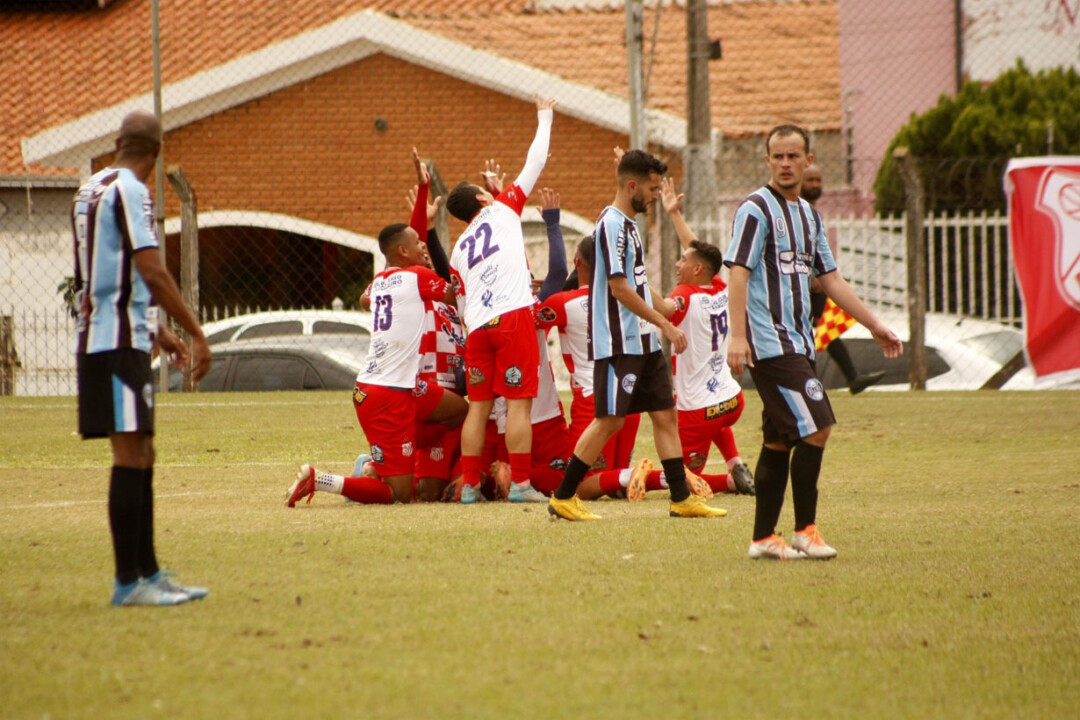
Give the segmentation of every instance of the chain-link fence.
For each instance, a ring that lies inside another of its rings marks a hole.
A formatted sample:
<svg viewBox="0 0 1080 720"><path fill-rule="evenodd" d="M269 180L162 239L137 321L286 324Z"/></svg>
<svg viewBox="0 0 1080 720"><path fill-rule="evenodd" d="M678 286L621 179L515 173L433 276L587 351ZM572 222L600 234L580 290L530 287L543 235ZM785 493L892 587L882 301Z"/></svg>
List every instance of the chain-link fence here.
<svg viewBox="0 0 1080 720"><path fill-rule="evenodd" d="M520 167L535 129L534 92L559 98L549 162L539 183L561 192L562 230L570 253L614 194L612 147L629 145L636 104L627 75L628 54L641 53L644 139L687 192L686 214L699 235L726 248L735 207L767 179L763 137L773 125L790 121L808 128L826 192L817 205L839 245L840 268L870 304L906 329L907 288L902 185L887 161L901 128L971 82L981 86L1023 63L1029 75L1075 65L1079 39L1076 2L1034 0L919 0L887 6L855 0L729 0L722 2L645 2L642 8L592 0L499 0L491 2L316 0L301 5L230 0L160 0L159 7L163 165L181 171L193 192L197 240L182 243L182 204L174 186L160 176L149 181L160 204L167 266L188 285L203 321L304 308L326 311L319 328L356 324L356 300L381 264L375 240L381 227L409 219L405 195L415 179L409 153L415 145L431 169L433 193L440 194L464 178L477 179L486 159L495 158L512 177ZM126 111L154 109L154 2L7 2L0 11L0 63L7 77L0 90L8 117L0 131L0 388L4 393L61 395L75 392L67 279L72 275L69 206L80 181L110 161L115 134ZM963 130L969 144L910 145L924 174L928 214L924 220L928 325L927 345L949 366L950 387L978 387L1019 348L1021 310L1009 255L1000 175L1007 155L1070 149L1080 132L1047 104L1029 103L1023 111L1024 143L995 130L995 117L974 124L961 107L934 120L925 135L944 139ZM654 283L670 289L677 243L659 208L651 214L648 240ZM532 265L538 275L547 268L546 234L539 212L530 207L524 218ZM259 335L318 332L312 319L265 315ZM435 224L446 247L463 226L441 213ZM933 151L963 146L963 155L919 155Z"/></svg>

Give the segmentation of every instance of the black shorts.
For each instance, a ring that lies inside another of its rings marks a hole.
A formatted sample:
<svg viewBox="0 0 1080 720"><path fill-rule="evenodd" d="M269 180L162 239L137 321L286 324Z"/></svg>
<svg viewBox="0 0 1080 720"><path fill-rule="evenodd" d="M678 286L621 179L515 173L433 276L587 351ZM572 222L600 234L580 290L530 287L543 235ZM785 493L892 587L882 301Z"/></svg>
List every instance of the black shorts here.
<svg viewBox="0 0 1080 720"><path fill-rule="evenodd" d="M594 364L594 404L596 417L612 416L623 417L634 414L664 410L674 407L674 400L668 364L662 352L658 351L644 355L624 354L598 360Z"/></svg>
<svg viewBox="0 0 1080 720"><path fill-rule="evenodd" d="M750 372L763 405L762 424L765 444L781 442L792 448L799 440L836 423L832 408L823 386L816 376L815 363L801 355L785 355L756 361Z"/></svg>
<svg viewBox="0 0 1080 720"><path fill-rule="evenodd" d="M113 433L130 432L154 433L154 397L149 354L138 350L126 348L106 352L77 355L78 399L78 429L84 439L106 437Z"/></svg>

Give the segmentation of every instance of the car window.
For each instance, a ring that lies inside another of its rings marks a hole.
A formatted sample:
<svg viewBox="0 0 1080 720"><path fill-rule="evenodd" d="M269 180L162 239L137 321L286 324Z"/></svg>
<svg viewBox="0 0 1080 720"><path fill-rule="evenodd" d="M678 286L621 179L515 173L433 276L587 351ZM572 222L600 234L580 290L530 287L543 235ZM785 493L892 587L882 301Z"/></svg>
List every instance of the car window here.
<svg viewBox="0 0 1080 720"><path fill-rule="evenodd" d="M293 335L303 335L303 326L301 321L297 320L295 321L282 321L256 324L244 329L235 339L246 339Z"/></svg>
<svg viewBox="0 0 1080 720"><path fill-rule="evenodd" d="M235 325L215 332L207 336L207 340L208 344L213 344L228 341L237 328Z"/></svg>
<svg viewBox="0 0 1080 720"><path fill-rule="evenodd" d="M313 334L344 334L367 335L368 331L363 327L353 324L335 321L316 321L313 325Z"/></svg>
<svg viewBox="0 0 1080 720"><path fill-rule="evenodd" d="M236 359L236 366L233 378L232 389L236 391L260 391L299 390L305 387L305 378L310 368L306 362L299 358L279 356L241 356Z"/></svg>
<svg viewBox="0 0 1080 720"><path fill-rule="evenodd" d="M228 373L230 357L219 357L213 359L211 368L198 384L198 389L200 392L207 391L223 391L226 389L225 384Z"/></svg>

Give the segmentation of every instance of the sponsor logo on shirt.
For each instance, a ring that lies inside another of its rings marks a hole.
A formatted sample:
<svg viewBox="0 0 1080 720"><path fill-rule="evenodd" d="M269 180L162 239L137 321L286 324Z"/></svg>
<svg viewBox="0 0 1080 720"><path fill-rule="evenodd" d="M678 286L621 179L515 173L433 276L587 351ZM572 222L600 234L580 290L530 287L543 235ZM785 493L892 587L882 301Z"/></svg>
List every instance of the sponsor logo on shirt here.
<svg viewBox="0 0 1080 720"><path fill-rule="evenodd" d="M720 417L737 409L739 404L738 400L738 396L728 400L705 408L705 420L712 420Z"/></svg>

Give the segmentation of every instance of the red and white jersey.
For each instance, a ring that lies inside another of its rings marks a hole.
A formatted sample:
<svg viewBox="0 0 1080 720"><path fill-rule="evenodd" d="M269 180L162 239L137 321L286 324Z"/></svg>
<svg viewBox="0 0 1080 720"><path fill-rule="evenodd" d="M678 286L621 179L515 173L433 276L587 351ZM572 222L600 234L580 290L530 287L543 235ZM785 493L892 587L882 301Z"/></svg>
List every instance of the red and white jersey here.
<svg viewBox="0 0 1080 720"><path fill-rule="evenodd" d="M456 309L440 301L433 301L425 319L425 331L420 350L422 354L418 378L428 382L433 381L445 389L459 392L457 377L463 365L465 337Z"/></svg>
<svg viewBox="0 0 1080 720"><path fill-rule="evenodd" d="M501 193L495 202L481 210L458 239L451 252L450 265L463 322L470 331L507 312L532 305L531 277L526 256L520 216L527 196L516 183Z"/></svg>
<svg viewBox="0 0 1080 720"><path fill-rule="evenodd" d="M571 375L572 388L580 389L585 397L591 397L593 393L593 361L589 359L588 317L589 305L589 286L556 293L540 304L537 310L537 324L541 329L557 328L564 362Z"/></svg>
<svg viewBox="0 0 1080 720"><path fill-rule="evenodd" d="M430 269L418 265L405 268L389 268L377 274L370 287L370 299L373 316L373 329L366 363L357 376L358 382L411 390L415 385L421 358L420 349L425 327L425 318L432 301L445 297L447 283Z"/></svg>
<svg viewBox="0 0 1080 720"><path fill-rule="evenodd" d="M540 370L537 396L532 401L530 418L533 425L564 415L564 411L555 381L548 351L546 336L546 330L537 329L537 336L540 358ZM506 434L506 416L505 399L500 396L495 399L492 419L496 420L499 434Z"/></svg>
<svg viewBox="0 0 1080 720"><path fill-rule="evenodd" d="M678 285L669 296L675 302L676 312L671 318L672 323L685 333L688 345L684 352L672 358L677 409L694 411L734 398L742 390L731 374L726 361L729 334L728 313L728 295L725 282L715 276L711 286Z"/></svg>

